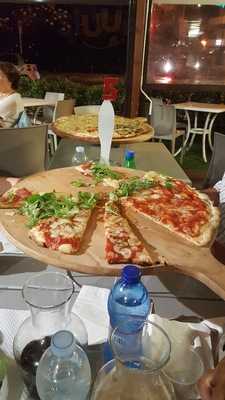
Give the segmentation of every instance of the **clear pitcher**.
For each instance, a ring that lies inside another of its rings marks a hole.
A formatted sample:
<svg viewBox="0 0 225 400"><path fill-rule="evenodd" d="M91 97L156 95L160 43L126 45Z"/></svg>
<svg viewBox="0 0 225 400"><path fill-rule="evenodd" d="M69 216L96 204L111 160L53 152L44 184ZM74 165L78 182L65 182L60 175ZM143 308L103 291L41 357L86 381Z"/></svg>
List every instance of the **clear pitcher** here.
<svg viewBox="0 0 225 400"><path fill-rule="evenodd" d="M45 351L50 345L52 335L60 330L67 330L72 332L78 344L84 347L87 345L88 338L86 329L82 321L78 316L71 312L70 301L74 291L73 282L65 274L56 272L44 272L34 276L25 283L22 292L23 298L30 308L31 314L21 325L14 339L13 348L15 358L20 368L24 382L29 392L33 398L39 399L36 389L36 372L40 358Z"/></svg>
<svg viewBox="0 0 225 400"><path fill-rule="evenodd" d="M171 346L170 341L166 333L157 325L149 321L144 321L135 317L137 330L130 333L128 333L129 320L125 318L124 322L114 329L111 336L111 344L115 359L105 364L98 374L92 392L91 400L174 400L175 396L173 386L164 373L162 369L168 361L170 356Z"/></svg>

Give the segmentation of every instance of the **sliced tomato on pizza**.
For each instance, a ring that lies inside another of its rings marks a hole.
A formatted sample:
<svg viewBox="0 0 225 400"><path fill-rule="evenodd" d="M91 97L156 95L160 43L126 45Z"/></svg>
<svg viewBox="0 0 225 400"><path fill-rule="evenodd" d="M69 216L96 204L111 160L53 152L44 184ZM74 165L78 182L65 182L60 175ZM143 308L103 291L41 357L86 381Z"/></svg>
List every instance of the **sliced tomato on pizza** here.
<svg viewBox="0 0 225 400"><path fill-rule="evenodd" d="M106 259L110 264L127 263L132 263L140 265L151 265L154 263L161 262L160 258L154 255L152 258L146 249L144 245L134 233L131 227L125 218L121 214L119 208L115 202L107 202L105 206L104 220L105 236L106 240L105 247L105 255Z"/></svg>
<svg viewBox="0 0 225 400"><path fill-rule="evenodd" d="M0 198L0 208L19 208L26 199L33 194L31 191L25 188L14 188L4 193Z"/></svg>

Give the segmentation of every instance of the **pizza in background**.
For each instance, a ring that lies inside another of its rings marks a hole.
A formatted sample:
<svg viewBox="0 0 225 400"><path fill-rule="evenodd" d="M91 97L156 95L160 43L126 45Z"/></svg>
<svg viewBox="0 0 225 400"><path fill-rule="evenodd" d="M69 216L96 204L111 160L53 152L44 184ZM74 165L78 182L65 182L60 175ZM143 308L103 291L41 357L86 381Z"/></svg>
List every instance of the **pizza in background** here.
<svg viewBox="0 0 225 400"><path fill-rule="evenodd" d="M86 114L84 115L74 115L63 117L58 118L53 124L53 130L60 133L70 135L74 135L78 139L93 140L99 138L98 129L98 115L92 114ZM143 135L152 131L152 127L147 123L147 119L143 117L133 118L128 118L119 116L115 116L115 124L113 136L113 139L124 139L137 137Z"/></svg>

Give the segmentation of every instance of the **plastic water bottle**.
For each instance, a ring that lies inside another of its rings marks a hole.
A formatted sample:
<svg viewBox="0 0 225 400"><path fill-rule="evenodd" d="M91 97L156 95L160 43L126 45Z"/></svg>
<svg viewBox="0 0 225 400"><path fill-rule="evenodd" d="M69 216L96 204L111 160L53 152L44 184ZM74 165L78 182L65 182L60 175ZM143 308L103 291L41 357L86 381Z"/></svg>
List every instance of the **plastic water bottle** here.
<svg viewBox="0 0 225 400"><path fill-rule="evenodd" d="M40 361L37 369L36 380L37 390L41 400L83 400L87 399L91 382L91 374L90 365L86 354L82 348L76 344L73 334L71 332L63 330L55 333L52 337L50 346L43 355Z"/></svg>
<svg viewBox="0 0 225 400"><path fill-rule="evenodd" d="M135 152L131 150L127 150L126 149L125 154L123 165L124 167L129 168L136 169L135 154Z"/></svg>
<svg viewBox="0 0 225 400"><path fill-rule="evenodd" d="M87 157L85 151L85 147L83 146L77 146L76 145L74 154L72 158L72 164L74 165L78 165L86 162L87 161Z"/></svg>
<svg viewBox="0 0 225 400"><path fill-rule="evenodd" d="M129 332L133 333L141 328L140 321L146 320L150 310L151 301L147 290L141 281L141 271L137 266L131 265L127 265L123 268L121 277L115 284L111 290L108 300L108 310L110 321L110 330L109 335L111 335L112 330L123 323L127 318L126 332L129 333ZM108 343L105 346L104 356L106 362L113 358L112 351ZM137 324L137 320L130 318L128 317L138 317L138 321L139 327Z"/></svg>

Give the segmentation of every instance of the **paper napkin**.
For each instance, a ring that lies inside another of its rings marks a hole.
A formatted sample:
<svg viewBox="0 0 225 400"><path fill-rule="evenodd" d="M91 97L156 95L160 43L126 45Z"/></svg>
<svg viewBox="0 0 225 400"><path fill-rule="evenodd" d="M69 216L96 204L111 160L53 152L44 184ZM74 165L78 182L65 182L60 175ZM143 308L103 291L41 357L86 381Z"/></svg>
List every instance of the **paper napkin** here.
<svg viewBox="0 0 225 400"><path fill-rule="evenodd" d="M3 232L0 231L0 254L23 254L23 252L14 246L6 237Z"/></svg>

